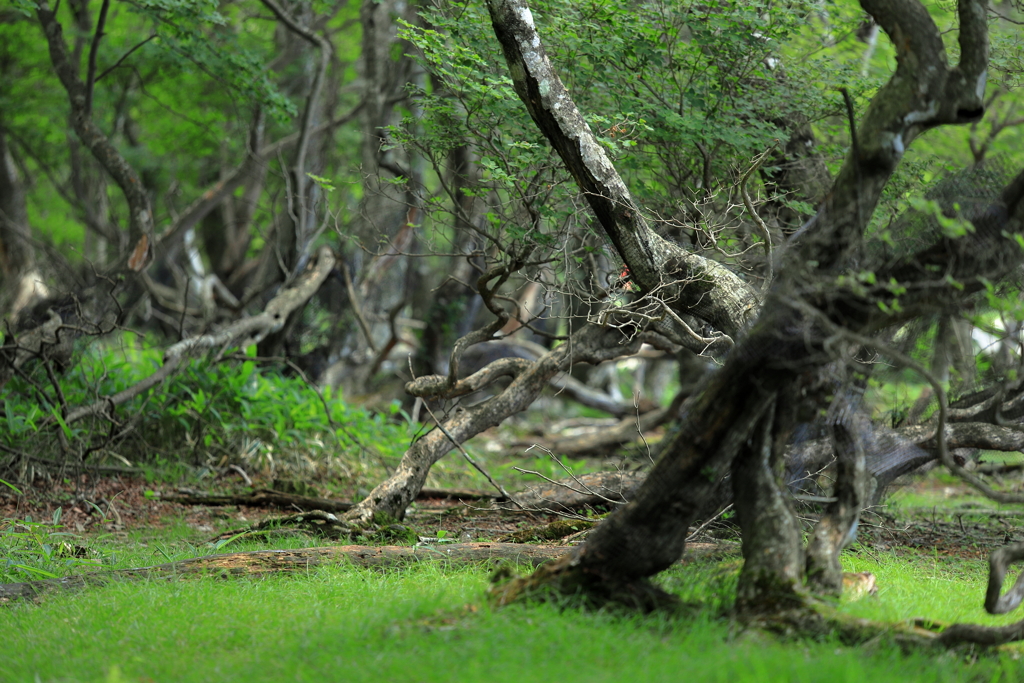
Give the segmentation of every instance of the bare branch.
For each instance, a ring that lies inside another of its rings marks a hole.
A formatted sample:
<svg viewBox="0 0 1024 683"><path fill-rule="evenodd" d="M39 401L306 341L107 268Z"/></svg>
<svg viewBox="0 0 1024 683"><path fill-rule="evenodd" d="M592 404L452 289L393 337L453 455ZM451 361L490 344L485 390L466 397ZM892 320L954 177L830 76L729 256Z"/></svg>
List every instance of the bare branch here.
<svg viewBox="0 0 1024 683"><path fill-rule="evenodd" d="M217 332L183 340L169 347L164 354L162 367L136 384L108 397L103 397L94 403L71 411L65 420L68 424L92 415L99 414L131 399L156 385L175 372L185 359L198 352L209 349L220 348L247 338L258 340L282 328L289 315L312 297L327 278L337 261L329 248L323 246L318 253L316 262L289 288L283 290L266 305L263 312L255 316L241 319Z"/></svg>

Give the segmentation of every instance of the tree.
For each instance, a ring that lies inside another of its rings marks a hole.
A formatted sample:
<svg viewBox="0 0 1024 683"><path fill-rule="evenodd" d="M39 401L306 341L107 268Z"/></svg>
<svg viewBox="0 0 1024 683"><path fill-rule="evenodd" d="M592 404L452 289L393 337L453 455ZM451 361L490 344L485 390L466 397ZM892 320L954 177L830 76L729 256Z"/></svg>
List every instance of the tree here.
<svg viewBox="0 0 1024 683"><path fill-rule="evenodd" d="M666 597L644 580L672 564L682 552L689 526L728 474L743 532L745 562L736 604L746 614L762 614L805 604L806 591L832 593L842 590L838 553L850 539L868 495L864 451L878 445L857 406L868 371L863 354L879 353L923 371L941 399L934 440L940 458L958 474L966 474L949 456L948 411L942 386L932 375L885 342L893 328L922 315L954 311L1017 269L1024 174L992 172L982 183L998 187L989 200L958 204L968 193L920 208L931 214L927 229L902 248L870 221L905 152L921 133L940 126L973 123L984 115L988 44L985 6L964 1L958 5L959 64L951 67L936 23L917 2L862 4L897 46L898 67L855 125L848 95L852 145L847 157L815 215L775 255L775 279L762 304L752 287L719 263L679 248L655 232L550 64L526 3L493 1L487 5L519 99L569 171L639 291L640 306L625 306L584 329L536 362L499 361L464 379L458 374L458 354L470 344L491 339L509 315L490 300L511 268L493 268L480 279L479 291L498 319L457 343L448 377L421 377L406 387L415 396L452 398L477 389L503 374L514 381L497 397L447 420L411 449L397 474L379 487L348 518L365 523L381 512L399 518L433 461L474 434L521 409L538 394L542 385L568 364L615 356L623 328L662 347L736 341L722 368L708 374L687 406L683 421L633 501L616 511L587 542L558 562L502 589L505 600L543 585L652 608ZM835 492L805 551L792 506L778 480L795 423L827 406L829 437L839 465ZM996 423L958 431L957 445L990 445L1008 436ZM986 403L1008 408L1001 390L962 398L963 410ZM949 638L992 638L967 629L953 630ZM694 319L711 326L720 337L698 336Z"/></svg>
<svg viewBox="0 0 1024 683"><path fill-rule="evenodd" d="M807 401L805 383L833 360L881 345L873 331L935 307L950 307L983 287L981 278L1007 275L1020 264L1020 251L1004 249L1024 225L1024 171L1004 188L998 201L969 216L973 232L958 239L941 234L925 248L884 263L875 276L882 286L852 287L843 278L854 263L864 264L867 225L885 186L912 140L931 127L974 122L983 114L988 52L985 5L966 1L958 3L960 60L949 67L939 31L923 6L915 2L879 3L864 1L863 5L897 46L898 66L890 81L876 94L856 129L850 153L813 221L791 242L761 313L720 370L709 376L681 426L634 501L615 512L581 547L508 590L508 594L544 583L650 606L656 591L643 579L665 568L680 555L696 508L731 467L745 559L736 601L741 612L771 612L803 602L803 580L818 590L839 588L837 555L854 527L863 497L864 449L850 415L850 398L835 399L830 427L840 467L835 499L817 526L805 555L794 513L779 487L778 471L797 409ZM653 291L674 273L657 246L636 248L629 240L643 240L646 231L637 208L550 65L525 2L489 2L492 20L520 98L573 174L643 292ZM878 304L892 282L900 285L900 312L880 311ZM951 461L942 441L939 424L943 461ZM820 395L810 400L812 407L823 403Z"/></svg>

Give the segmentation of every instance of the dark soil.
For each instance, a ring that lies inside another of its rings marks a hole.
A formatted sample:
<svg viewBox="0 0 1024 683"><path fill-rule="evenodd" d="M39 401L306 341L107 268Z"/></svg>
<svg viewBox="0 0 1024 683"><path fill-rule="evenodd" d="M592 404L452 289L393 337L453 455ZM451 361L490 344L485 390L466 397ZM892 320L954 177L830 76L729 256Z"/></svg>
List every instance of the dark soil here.
<svg viewBox="0 0 1024 683"><path fill-rule="evenodd" d="M207 539L224 530L241 528L268 518L296 512L244 506L215 506L189 505L159 500L160 492L174 492L174 486L150 483L138 476L103 476L83 474L78 479L25 488L22 496L3 486L0 492L0 519L29 519L36 522L49 522L60 508L60 524L69 531L79 533L140 532L183 523L195 529L197 538ZM491 507L488 501L469 503L438 498L415 501L405 523L420 535L433 537L440 535L453 540L494 540L521 529L542 526L558 518L552 515L507 511ZM229 483L218 486L218 492L242 492L242 487Z"/></svg>

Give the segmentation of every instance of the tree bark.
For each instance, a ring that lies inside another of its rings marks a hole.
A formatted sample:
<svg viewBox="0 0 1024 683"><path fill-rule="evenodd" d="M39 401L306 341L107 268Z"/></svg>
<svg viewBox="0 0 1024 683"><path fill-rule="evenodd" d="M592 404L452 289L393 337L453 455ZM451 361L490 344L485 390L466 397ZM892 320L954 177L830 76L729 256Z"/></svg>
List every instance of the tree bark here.
<svg viewBox="0 0 1024 683"><path fill-rule="evenodd" d="M0 317L4 317L10 311L15 319L19 311L31 305L36 297L45 292L45 287L36 282L41 276L34 271L35 256L31 241L31 232L28 220L24 189L16 167L9 143L9 138L0 119Z"/></svg>

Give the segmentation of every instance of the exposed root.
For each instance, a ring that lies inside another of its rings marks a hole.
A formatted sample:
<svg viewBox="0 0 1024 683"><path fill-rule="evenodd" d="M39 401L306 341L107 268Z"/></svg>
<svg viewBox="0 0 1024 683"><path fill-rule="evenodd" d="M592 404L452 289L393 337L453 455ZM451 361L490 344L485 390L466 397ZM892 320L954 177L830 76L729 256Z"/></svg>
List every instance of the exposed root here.
<svg viewBox="0 0 1024 683"><path fill-rule="evenodd" d="M831 604L808 599L802 605L770 614L765 613L741 619L744 628L763 630L786 638L817 639L836 637L842 642L849 645L864 645L875 642L891 641L906 652L926 650L933 650L942 643L937 631L941 625L919 620L902 623L879 622L838 613Z"/></svg>
<svg viewBox="0 0 1024 683"><path fill-rule="evenodd" d="M1002 627L990 627L973 624L956 624L949 627L940 634L938 640L944 645L951 647L967 644L986 646L995 646L1009 643L1024 640L1024 621L1021 621Z"/></svg>
<svg viewBox="0 0 1024 683"><path fill-rule="evenodd" d="M498 571L492 578L493 585L488 591L495 605L502 606L519 601L561 601L577 599L587 606L594 608L616 607L644 613L659 611L677 612L683 605L678 597L663 590L646 579L616 580L584 573L576 564L574 551L552 562L541 566L528 577L519 577L505 569Z"/></svg>

